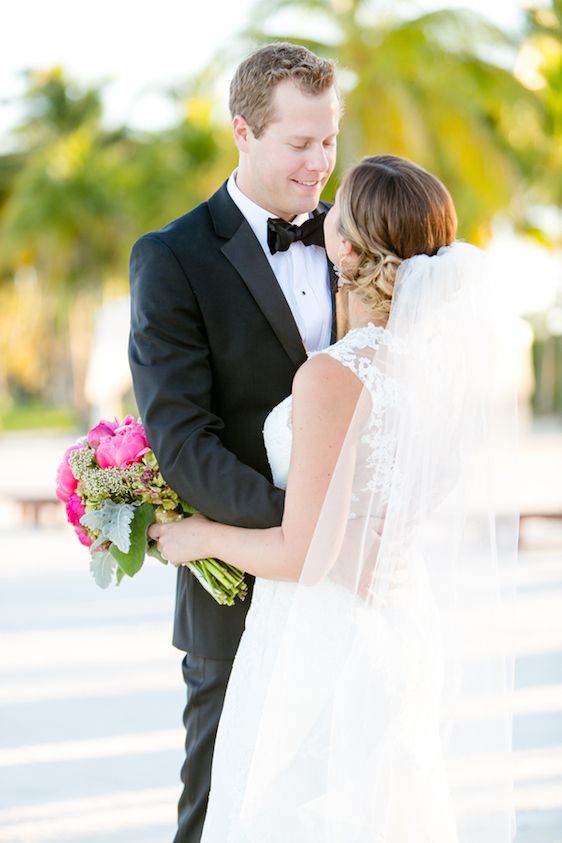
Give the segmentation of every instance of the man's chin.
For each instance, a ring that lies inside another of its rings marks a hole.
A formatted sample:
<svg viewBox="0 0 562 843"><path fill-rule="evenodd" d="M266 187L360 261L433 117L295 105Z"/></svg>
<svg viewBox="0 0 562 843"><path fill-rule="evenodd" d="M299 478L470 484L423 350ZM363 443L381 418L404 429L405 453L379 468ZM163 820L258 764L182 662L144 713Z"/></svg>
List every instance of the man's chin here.
<svg viewBox="0 0 562 843"><path fill-rule="evenodd" d="M294 203L293 210L295 216L305 213L310 213L316 209L320 200L320 192L310 197L305 197L297 202Z"/></svg>

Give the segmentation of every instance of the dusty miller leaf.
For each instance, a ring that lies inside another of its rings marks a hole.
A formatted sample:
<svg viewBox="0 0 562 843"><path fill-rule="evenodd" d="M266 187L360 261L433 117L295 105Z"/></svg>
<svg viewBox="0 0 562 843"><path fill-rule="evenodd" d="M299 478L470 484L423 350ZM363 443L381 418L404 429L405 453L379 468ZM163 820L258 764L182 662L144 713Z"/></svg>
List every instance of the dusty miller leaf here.
<svg viewBox="0 0 562 843"><path fill-rule="evenodd" d="M85 526L93 530L98 530L120 550L124 553L128 553L131 545L131 522L135 514L136 509L132 504L116 503L108 499L100 509L89 512L81 517L80 522Z"/></svg>
<svg viewBox="0 0 562 843"><path fill-rule="evenodd" d="M107 542L107 537L103 535L103 533L102 532L95 540L90 547L90 552L94 552L99 547L106 542Z"/></svg>
<svg viewBox="0 0 562 843"><path fill-rule="evenodd" d="M108 551L98 551L91 554L90 569L97 585L102 588L106 588L111 584L116 566L116 561Z"/></svg>
<svg viewBox="0 0 562 843"><path fill-rule="evenodd" d="M130 549L128 553L124 553L114 544L110 547L110 552L117 561L121 569L129 576L133 576L141 569L147 550L147 532L148 528L154 521L154 506L145 502L140 506L135 508L134 518L131 524L130 539Z"/></svg>

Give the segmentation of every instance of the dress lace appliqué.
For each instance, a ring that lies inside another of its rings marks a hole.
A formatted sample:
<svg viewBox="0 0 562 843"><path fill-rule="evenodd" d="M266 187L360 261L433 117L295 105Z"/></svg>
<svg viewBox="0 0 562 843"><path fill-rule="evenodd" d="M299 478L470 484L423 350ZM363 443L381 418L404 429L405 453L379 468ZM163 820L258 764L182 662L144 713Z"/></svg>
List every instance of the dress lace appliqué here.
<svg viewBox="0 0 562 843"><path fill-rule="evenodd" d="M392 338L387 330L370 323L363 327L352 330L337 343L325 350L313 354L326 353L351 370L369 391L372 399L372 410L362 442L369 447L371 452L367 459L367 467L371 470L362 492L379 493L381 503L387 502L391 482L398 483L395 471L395 438L385 433L383 423L384 418L389 409L396 406L399 395L399 391L397 383L378 368L374 359L374 353L379 346L388 344ZM351 512L350 517L355 517L355 513Z"/></svg>

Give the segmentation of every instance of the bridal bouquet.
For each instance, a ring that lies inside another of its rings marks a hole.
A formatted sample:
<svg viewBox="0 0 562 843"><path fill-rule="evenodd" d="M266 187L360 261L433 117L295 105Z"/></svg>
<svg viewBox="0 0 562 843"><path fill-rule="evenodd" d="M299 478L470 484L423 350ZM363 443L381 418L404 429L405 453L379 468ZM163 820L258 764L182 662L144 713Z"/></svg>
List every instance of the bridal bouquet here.
<svg viewBox="0 0 562 843"><path fill-rule="evenodd" d="M67 517L82 544L89 548L91 557L90 567L96 583L103 588L108 587L115 577L118 585L125 575L134 576L142 567L146 554L168 564L146 532L153 521L168 522L194 514L196 510L178 496L164 480L141 423L128 416L121 422L101 421L65 452L57 474L57 496L66 506ZM219 604L233 605L235 598L244 599L247 593L244 575L239 569L213 558L186 563L201 584Z"/></svg>

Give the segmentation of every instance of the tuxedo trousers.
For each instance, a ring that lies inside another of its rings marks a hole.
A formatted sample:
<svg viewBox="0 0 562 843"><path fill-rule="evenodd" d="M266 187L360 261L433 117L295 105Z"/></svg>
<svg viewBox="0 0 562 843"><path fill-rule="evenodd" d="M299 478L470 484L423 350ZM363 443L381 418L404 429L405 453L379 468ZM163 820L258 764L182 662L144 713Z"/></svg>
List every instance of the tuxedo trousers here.
<svg viewBox="0 0 562 843"><path fill-rule="evenodd" d="M217 730L223 706L227 686L234 659L214 659L186 654L181 665L187 690L187 699L183 719L186 731L185 748L185 759L181 773L183 788L178 805L178 829L173 843L200 843L206 812L210 786L212 760Z"/></svg>

